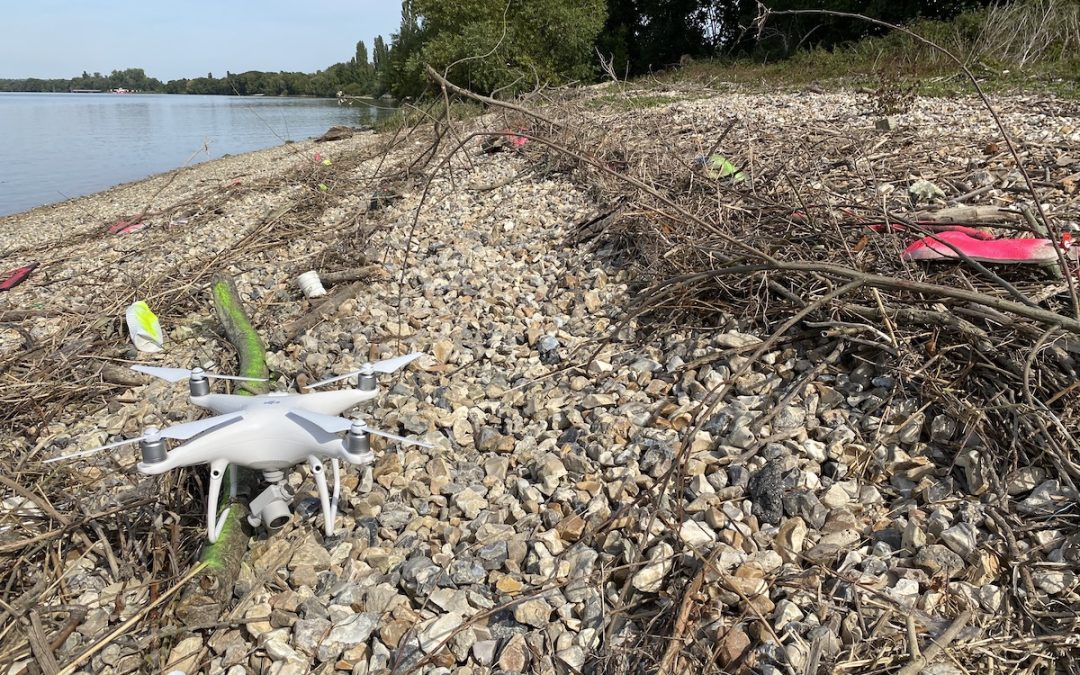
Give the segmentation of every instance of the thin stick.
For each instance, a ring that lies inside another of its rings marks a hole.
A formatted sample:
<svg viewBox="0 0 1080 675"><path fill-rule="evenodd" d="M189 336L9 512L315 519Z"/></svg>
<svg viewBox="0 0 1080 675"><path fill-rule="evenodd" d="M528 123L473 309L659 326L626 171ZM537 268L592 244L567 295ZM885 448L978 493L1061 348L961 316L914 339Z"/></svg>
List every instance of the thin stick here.
<svg viewBox="0 0 1080 675"><path fill-rule="evenodd" d="M972 611L966 610L957 617L944 633L927 648L924 654L915 657L903 668L896 675L916 675L932 662L938 655L943 650L952 642L953 642L965 627L972 617Z"/></svg>
<svg viewBox="0 0 1080 675"><path fill-rule="evenodd" d="M562 129L563 125L535 112L512 103L491 98L462 88L452 83L427 64L425 64L425 69L429 75L447 89L461 96L474 99L489 105L500 107L515 111L526 116L538 119L556 128Z"/></svg>

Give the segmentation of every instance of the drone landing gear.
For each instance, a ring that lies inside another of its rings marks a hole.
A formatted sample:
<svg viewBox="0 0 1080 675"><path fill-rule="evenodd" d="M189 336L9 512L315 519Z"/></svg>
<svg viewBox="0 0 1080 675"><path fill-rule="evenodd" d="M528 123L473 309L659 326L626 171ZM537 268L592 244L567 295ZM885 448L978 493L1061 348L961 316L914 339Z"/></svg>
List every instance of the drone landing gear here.
<svg viewBox="0 0 1080 675"><path fill-rule="evenodd" d="M332 536L333 534L340 493L340 474L339 463L336 458L331 460L334 482L332 498L329 494L323 463L316 456L308 456L308 463L311 468L316 484L324 517L324 529L326 536Z"/></svg>
<svg viewBox="0 0 1080 675"><path fill-rule="evenodd" d="M225 460L216 460L210 463L211 470L207 509L208 538L211 543L215 543L219 537L228 519L229 507L220 515L221 520L219 524L217 511L221 484L229 462ZM230 495L235 496L234 492L236 483L234 478L231 486Z"/></svg>

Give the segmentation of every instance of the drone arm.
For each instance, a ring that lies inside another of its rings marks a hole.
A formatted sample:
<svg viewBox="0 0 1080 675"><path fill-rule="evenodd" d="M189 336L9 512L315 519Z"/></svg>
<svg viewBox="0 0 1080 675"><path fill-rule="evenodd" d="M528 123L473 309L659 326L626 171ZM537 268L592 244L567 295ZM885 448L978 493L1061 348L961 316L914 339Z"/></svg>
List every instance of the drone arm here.
<svg viewBox="0 0 1080 675"><path fill-rule="evenodd" d="M211 470L209 490L207 505L208 538L211 543L215 543L219 537L227 520L229 509L227 508L221 515L221 520L219 524L217 511L221 485L228 464L227 460L219 459L210 463Z"/></svg>

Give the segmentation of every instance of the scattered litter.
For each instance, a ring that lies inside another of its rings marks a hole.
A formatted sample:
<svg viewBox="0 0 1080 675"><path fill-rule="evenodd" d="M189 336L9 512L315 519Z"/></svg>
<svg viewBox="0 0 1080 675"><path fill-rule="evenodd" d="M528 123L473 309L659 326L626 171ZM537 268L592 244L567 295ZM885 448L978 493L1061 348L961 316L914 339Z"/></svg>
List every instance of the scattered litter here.
<svg viewBox="0 0 1080 675"><path fill-rule="evenodd" d="M1046 264L1056 262L1058 258L1057 248L1051 240L1039 238L995 239L977 239L962 231L943 231L931 236L924 237L912 243L901 254L902 260L920 260L925 261L956 260L961 258L960 253L975 261L995 263L1011 263Z"/></svg>
<svg viewBox="0 0 1080 675"><path fill-rule="evenodd" d="M746 175L738 169L738 167L725 157L718 154L714 154L706 158L702 155L696 159L697 164L703 167L705 175L714 180L718 180L730 177L733 183L743 182L746 178Z"/></svg>
<svg viewBox="0 0 1080 675"><path fill-rule="evenodd" d="M108 230L109 234L120 235L124 235L136 232L147 227L147 224L143 222L135 222L123 220L118 220L110 226Z"/></svg>
<svg viewBox="0 0 1080 675"><path fill-rule="evenodd" d="M137 350L145 352L160 352L164 347L164 336L158 319L144 300L135 302L126 309L126 322L134 344Z"/></svg>
<svg viewBox="0 0 1080 675"><path fill-rule="evenodd" d="M909 187L908 193L913 205L922 202L931 201L936 198L944 199L947 195L935 184L926 180L918 180Z"/></svg>
<svg viewBox="0 0 1080 675"><path fill-rule="evenodd" d="M945 223L929 221L914 221L913 226L935 232L960 232L972 238L983 240L991 240L995 236L990 232L965 225L953 223ZM876 232L895 231L905 231L909 229L907 225L900 223L888 223L878 222L865 224L868 228Z"/></svg>
<svg viewBox="0 0 1080 675"><path fill-rule="evenodd" d="M877 120L875 124L875 129L883 131L894 131L899 127L898 119L893 116L887 116Z"/></svg>
<svg viewBox="0 0 1080 675"><path fill-rule="evenodd" d="M41 263L35 262L31 263L4 273L2 282L0 282L0 291L6 291L12 289L27 279L31 274Z"/></svg>
<svg viewBox="0 0 1080 675"><path fill-rule="evenodd" d="M312 298L321 297L326 295L326 291L321 282L319 275L317 271L312 270L299 275L297 281L306 298Z"/></svg>
<svg viewBox="0 0 1080 675"><path fill-rule="evenodd" d="M492 154L508 150L520 150L526 145L529 139L525 136L519 134L527 134L529 130L523 127L519 127L514 129L504 129L501 136L488 137L482 141L481 146L482 151L487 154Z"/></svg>

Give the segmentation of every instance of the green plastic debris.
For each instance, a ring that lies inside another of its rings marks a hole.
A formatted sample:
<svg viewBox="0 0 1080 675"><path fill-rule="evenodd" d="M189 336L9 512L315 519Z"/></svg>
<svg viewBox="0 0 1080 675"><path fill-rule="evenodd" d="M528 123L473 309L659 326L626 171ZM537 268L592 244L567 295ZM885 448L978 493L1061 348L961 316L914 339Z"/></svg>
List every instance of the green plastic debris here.
<svg viewBox="0 0 1080 675"><path fill-rule="evenodd" d="M129 306L126 312L126 322L135 346L139 351L148 352L158 352L164 348L164 336L158 319L149 307L145 301L140 300Z"/></svg>
<svg viewBox="0 0 1080 675"><path fill-rule="evenodd" d="M735 165L725 157L719 154L714 154L707 158L702 157L698 159L699 164L703 167L705 175L714 180L718 180L727 178L731 178L732 182L737 183L746 180L746 175Z"/></svg>

